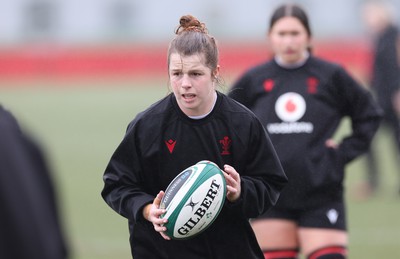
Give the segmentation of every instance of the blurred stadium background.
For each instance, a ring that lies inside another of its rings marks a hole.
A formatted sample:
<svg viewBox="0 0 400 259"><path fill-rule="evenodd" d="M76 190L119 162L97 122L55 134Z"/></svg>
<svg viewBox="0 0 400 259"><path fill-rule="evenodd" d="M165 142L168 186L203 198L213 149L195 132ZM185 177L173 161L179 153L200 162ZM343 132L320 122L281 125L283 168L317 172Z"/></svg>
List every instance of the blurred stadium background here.
<svg viewBox="0 0 400 259"><path fill-rule="evenodd" d="M278 0L220 1L193 1L173 0L169 1L105 0L15 0L0 2L0 103L15 114L24 128L36 137L44 148L54 173L54 179L58 192L60 209L73 259L130 258L127 221L109 209L100 197L103 171L112 153L123 136L127 124L136 114L167 93L166 50L181 15L191 13L206 23L210 31L217 39L220 45L222 74L225 80L224 91L248 67L266 59L269 55L265 40L268 18L275 6L283 2ZM367 200L358 200L353 191L356 185L364 179L365 162L363 157L349 164L346 180L350 237L350 258L396 258L400 256L398 249L400 244L399 171L394 162L397 158L390 152L393 144L388 137L388 133L383 127L378 135L382 172L382 186L377 196ZM362 23L360 11L363 0L340 0L332 1L310 0L296 0L308 11L314 36L314 51L318 55L343 65L368 88L371 58L370 40ZM400 14L400 1L392 0L393 8ZM346 133L349 126L345 122L337 138Z"/></svg>

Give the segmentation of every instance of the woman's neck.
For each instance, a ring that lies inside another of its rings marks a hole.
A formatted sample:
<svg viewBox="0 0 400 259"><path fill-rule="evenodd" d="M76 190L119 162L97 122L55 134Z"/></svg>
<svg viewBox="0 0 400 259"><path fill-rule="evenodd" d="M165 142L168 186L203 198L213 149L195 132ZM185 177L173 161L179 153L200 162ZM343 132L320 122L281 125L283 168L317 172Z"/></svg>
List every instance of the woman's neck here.
<svg viewBox="0 0 400 259"><path fill-rule="evenodd" d="M290 63L286 62L280 57L276 55L275 58L274 58L277 64L282 67L285 68L291 69L301 67L307 60L310 55L308 51L305 51L302 56L298 61Z"/></svg>

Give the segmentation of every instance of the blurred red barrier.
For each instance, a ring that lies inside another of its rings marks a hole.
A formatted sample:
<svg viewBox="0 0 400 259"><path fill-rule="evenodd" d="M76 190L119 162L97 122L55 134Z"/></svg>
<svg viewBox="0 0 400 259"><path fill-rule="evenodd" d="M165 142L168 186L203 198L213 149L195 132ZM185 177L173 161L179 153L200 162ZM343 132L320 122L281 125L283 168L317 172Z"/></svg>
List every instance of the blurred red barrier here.
<svg viewBox="0 0 400 259"><path fill-rule="evenodd" d="M127 47L100 47L62 48L51 46L22 47L11 49L0 49L0 79L12 79L19 80L37 78L70 78L118 76L137 77L142 78L167 75L166 46L139 46L135 45ZM314 52L319 56L343 65L361 78L367 76L370 70L371 55L368 44L360 40L344 41L334 41L316 42ZM220 62L223 73L240 74L248 68L267 59L270 55L265 41L260 43L234 44L220 44Z"/></svg>

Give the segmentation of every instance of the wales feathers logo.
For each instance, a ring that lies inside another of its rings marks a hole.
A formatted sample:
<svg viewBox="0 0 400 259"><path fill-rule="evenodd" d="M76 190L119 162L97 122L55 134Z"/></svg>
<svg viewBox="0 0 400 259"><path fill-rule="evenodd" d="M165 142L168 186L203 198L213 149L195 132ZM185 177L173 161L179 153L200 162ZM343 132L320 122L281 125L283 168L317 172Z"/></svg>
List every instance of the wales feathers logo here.
<svg viewBox="0 0 400 259"><path fill-rule="evenodd" d="M232 154L230 152L231 143L232 141L228 136L224 136L223 139L219 140L220 143L222 147L222 150L221 155L228 155Z"/></svg>

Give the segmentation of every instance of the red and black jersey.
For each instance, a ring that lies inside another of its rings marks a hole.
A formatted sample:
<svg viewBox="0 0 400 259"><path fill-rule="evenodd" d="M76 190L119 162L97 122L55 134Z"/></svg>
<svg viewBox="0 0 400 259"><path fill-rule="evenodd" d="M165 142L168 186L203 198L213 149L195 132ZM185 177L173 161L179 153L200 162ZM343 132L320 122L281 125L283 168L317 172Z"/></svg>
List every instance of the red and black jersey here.
<svg viewBox="0 0 400 259"><path fill-rule="evenodd" d="M105 184L102 195L106 202L116 211L128 219L130 227L132 253L135 259L144 258L264 258L247 219L259 216L274 204L287 180L266 131L255 115L242 105L218 92L217 101L211 113L204 118L196 120L188 117L180 110L173 94L169 95L138 115L129 125L125 136L113 155L104 173ZM241 198L235 203L226 202L216 221L203 233L189 240L165 241L154 229L151 223L142 218L142 207L152 202L159 190L165 190L172 179L183 170L201 160L209 160L215 162L221 169L225 163L233 166L241 176Z"/></svg>
<svg viewBox="0 0 400 259"><path fill-rule="evenodd" d="M284 208L301 208L308 205L324 203L328 200L341 199L343 194L344 165L366 151L379 125L381 114L370 93L356 82L341 66L310 56L302 66L290 69L281 67L273 60L255 67L246 72L234 85L230 91L229 96L242 103L256 114L267 130L290 183L285 188L276 206ZM346 117L350 118L352 129L351 133L343 138L338 149L326 148L325 141L333 137L341 121Z"/></svg>

